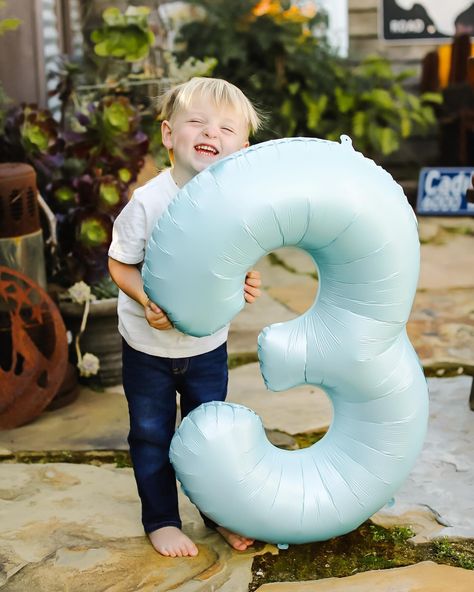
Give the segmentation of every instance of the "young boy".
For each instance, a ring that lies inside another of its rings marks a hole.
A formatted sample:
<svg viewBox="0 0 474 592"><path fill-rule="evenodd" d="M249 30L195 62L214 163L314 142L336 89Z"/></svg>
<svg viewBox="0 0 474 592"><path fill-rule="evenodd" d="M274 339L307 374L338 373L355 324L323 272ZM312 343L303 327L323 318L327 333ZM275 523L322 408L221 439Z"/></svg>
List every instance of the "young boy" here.
<svg viewBox="0 0 474 592"><path fill-rule="evenodd" d="M222 79L194 78L168 91L161 99L162 140L174 165L137 190L115 221L109 255L109 268L111 276L120 289L118 304L119 329L123 339L123 382L129 408L130 422L129 445L137 485L142 504L142 519L145 531L155 549L164 556L195 556L198 552L196 545L181 531L175 475L168 456L176 420L176 392L179 392L182 418L203 402L225 399L227 387L227 327L208 337L196 338L182 334L175 329L158 303L151 302L144 291L140 270L144 257L146 243L156 222L183 185L212 163L250 144L247 137L258 129L261 120L250 102L238 88ZM235 550L245 550L253 541L217 525L203 515L206 525L217 530ZM247 273L244 289L245 300L252 303L260 294L260 277L257 271Z"/></svg>

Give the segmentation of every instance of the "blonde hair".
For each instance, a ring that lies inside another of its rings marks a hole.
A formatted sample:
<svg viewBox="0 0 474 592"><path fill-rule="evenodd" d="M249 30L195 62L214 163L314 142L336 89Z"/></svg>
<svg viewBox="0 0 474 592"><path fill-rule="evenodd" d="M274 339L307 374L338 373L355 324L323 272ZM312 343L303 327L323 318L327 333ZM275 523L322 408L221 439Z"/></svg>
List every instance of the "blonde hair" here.
<svg viewBox="0 0 474 592"><path fill-rule="evenodd" d="M196 94L197 96L211 99L217 106L222 103L235 108L247 123L250 134L254 134L262 125L262 117L242 91L238 87L227 81L222 79L199 77L195 77L190 80L180 84L170 89L158 98L157 103L158 113L159 111L158 119L163 120L170 120L175 113L181 109L188 108Z"/></svg>

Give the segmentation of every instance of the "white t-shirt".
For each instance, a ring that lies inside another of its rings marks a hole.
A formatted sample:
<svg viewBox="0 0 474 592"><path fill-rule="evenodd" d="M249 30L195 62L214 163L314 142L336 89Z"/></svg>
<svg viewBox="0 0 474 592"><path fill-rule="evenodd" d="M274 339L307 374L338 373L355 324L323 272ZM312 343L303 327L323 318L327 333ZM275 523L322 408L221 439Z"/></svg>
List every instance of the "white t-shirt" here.
<svg viewBox="0 0 474 592"><path fill-rule="evenodd" d="M167 169L144 185L134 191L132 197L116 219L113 228L112 241L108 253L111 258L126 264L139 264L144 260L146 244L158 219L164 212L179 190L172 177L170 169ZM163 331L152 328L146 320L143 307L123 292L119 291L118 304L119 332L130 346L139 351L156 356L172 358L190 357L211 351L226 341L229 328L228 325L212 335L198 338L186 335L174 329Z"/></svg>

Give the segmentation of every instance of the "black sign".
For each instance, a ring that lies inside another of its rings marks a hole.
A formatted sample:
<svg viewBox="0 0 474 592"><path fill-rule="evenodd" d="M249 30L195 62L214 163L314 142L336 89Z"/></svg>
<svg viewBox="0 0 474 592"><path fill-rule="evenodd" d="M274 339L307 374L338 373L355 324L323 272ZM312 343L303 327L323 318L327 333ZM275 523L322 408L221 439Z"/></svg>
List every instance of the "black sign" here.
<svg viewBox="0 0 474 592"><path fill-rule="evenodd" d="M453 37L455 33L468 33L474 36L474 3L470 0L381 0L381 12L382 37L386 40L398 41L403 40L441 40Z"/></svg>

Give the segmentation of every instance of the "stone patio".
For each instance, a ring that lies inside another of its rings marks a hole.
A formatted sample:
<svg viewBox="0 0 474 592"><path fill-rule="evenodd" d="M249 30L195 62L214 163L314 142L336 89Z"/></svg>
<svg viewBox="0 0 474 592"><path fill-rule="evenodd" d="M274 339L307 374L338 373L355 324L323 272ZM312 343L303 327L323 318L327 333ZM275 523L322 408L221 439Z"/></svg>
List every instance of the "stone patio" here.
<svg viewBox="0 0 474 592"><path fill-rule="evenodd" d="M245 592L253 578L252 567L255 555L286 553L261 542L244 553L233 552L217 535L204 527L196 510L183 494L180 498L185 531L197 542L200 552L197 558L167 559L156 554L143 536L139 518L139 504L131 468L119 468L112 461L115 453L126 450L128 415L121 385L99 392L83 388L76 402L59 410L45 412L31 424L0 433L0 588L8 592L112 591L117 592L178 590L182 592L206 591ZM435 218L419 220L422 245L422 271L408 331L427 373L431 402L428 434L419 461L393 500L372 518L373 523L385 526L411 526L416 544L440 537L474 539L474 462L472 452L474 440L474 414L469 410L468 401L474 367L474 281L472 248L474 220ZM265 289L263 296L234 320L229 341L229 353L255 359L256 337L263 326L295 317L310 306L318 289L313 266L307 255L295 249L283 249L259 262ZM310 385L284 393L266 392L257 362L236 367L230 372L229 399L252 408L261 416L269 437L275 444L294 449L303 437L322 433L331 422L331 406L324 392ZM474 590L474 571L425 561L412 566L388 570L378 570L336 579L264 584L257 589L261 592L292 591L376 591L436 592L451 589L461 592ZM22 462L31 457L33 451L36 463ZM52 458L75 462L50 462Z"/></svg>

